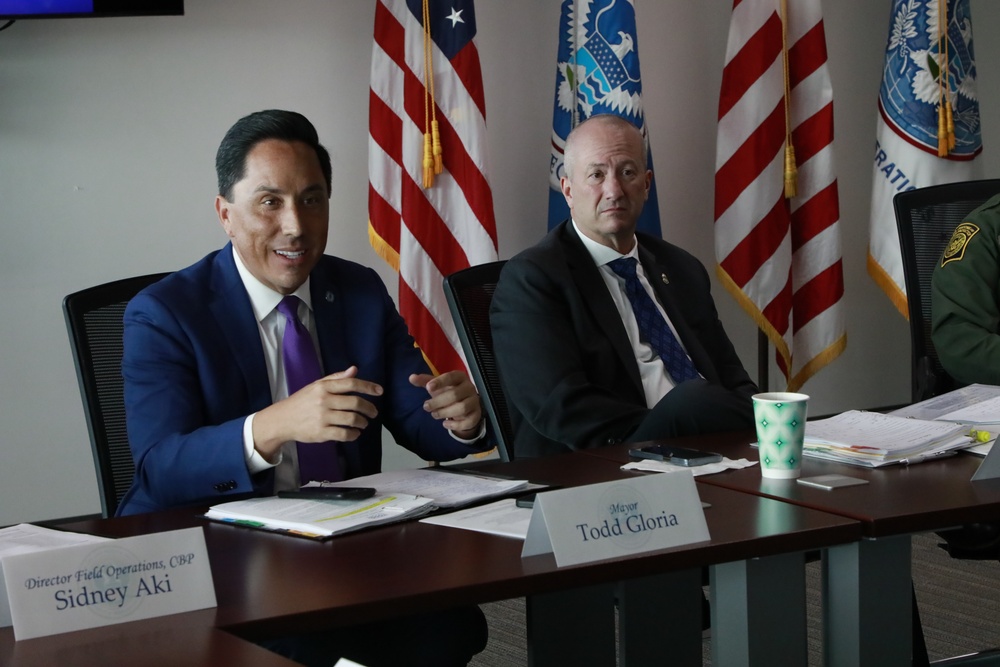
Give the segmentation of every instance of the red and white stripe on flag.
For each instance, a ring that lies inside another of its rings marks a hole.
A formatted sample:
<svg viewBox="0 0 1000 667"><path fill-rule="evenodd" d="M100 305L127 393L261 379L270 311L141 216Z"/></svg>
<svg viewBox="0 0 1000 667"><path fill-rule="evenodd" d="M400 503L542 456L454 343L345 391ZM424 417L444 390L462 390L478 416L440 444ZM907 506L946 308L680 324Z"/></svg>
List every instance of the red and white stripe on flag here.
<svg viewBox="0 0 1000 667"><path fill-rule="evenodd" d="M478 52L473 40L475 21L471 0L448 2L445 14L451 13L450 20L432 14L432 63L436 117L439 124L443 154L443 172L435 176L432 188L422 188L425 105L424 31L420 17L411 13L406 0L378 0L376 6L369 106L369 238L374 250L399 272L399 308L413 336L435 373L465 368L461 346L443 293L442 278L467 266L497 260L497 239L492 196L487 170L485 106ZM441 24L465 33L447 44L456 51L449 60L436 42L453 37L433 34ZM442 2L430 2L431 11L440 14Z"/></svg>
<svg viewBox="0 0 1000 667"><path fill-rule="evenodd" d="M786 121L781 0L734 0L719 106L715 186L715 240L718 275L723 284L770 338L789 390L795 390L843 351L847 344L843 313L843 278L837 182L834 171L832 90L829 78L824 30L819 0L796 0L788 3L787 38L790 99L788 111L798 166L797 195L789 200L784 197L784 156Z"/></svg>

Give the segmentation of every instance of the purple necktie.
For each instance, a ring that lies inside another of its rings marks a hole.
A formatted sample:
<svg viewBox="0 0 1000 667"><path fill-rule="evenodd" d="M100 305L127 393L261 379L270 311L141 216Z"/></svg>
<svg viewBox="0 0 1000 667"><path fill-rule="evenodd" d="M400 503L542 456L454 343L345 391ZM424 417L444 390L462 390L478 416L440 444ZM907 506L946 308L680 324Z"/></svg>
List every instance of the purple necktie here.
<svg viewBox="0 0 1000 667"><path fill-rule="evenodd" d="M292 294L284 297L276 309L287 319L282 342L282 350L288 395L323 377L322 369L311 337L308 331L298 318L298 306L302 301ZM309 443L298 442L297 447L300 483L304 484L310 481L338 481L343 479L335 442Z"/></svg>
<svg viewBox="0 0 1000 667"><path fill-rule="evenodd" d="M626 292L636 318L641 338L650 345L659 356L671 378L678 384L687 380L699 377L699 373L641 283L636 272L637 260L632 257L622 257L608 263L612 270L626 280Z"/></svg>

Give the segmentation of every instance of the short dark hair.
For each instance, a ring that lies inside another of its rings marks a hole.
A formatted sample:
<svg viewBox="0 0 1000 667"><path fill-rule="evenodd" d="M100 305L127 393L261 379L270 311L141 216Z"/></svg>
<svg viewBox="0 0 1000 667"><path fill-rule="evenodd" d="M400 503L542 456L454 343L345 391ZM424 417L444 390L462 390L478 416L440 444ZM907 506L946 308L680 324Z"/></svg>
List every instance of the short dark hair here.
<svg viewBox="0 0 1000 667"><path fill-rule="evenodd" d="M233 186L245 176L246 157L258 143L270 139L301 142L313 148L319 161L326 183L328 197L332 186L332 169L329 153L319 142L315 128L305 116L297 112L273 109L255 112L240 119L228 130L219 147L216 156L216 168L218 183L218 194L231 202Z"/></svg>

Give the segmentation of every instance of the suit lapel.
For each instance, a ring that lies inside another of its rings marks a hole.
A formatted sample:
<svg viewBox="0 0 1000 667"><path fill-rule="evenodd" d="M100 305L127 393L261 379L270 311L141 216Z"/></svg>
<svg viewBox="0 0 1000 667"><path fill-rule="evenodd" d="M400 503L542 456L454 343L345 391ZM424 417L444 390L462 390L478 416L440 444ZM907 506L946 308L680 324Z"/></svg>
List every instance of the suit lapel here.
<svg viewBox="0 0 1000 667"><path fill-rule="evenodd" d="M347 356L348 345L346 324L348 316L346 312L345 295L332 267L327 261L321 260L310 276L310 293L322 360L324 373L328 374L344 370L354 363ZM340 442L337 446L345 461L345 472L349 478L361 474L362 466L357 442Z"/></svg>
<svg viewBox="0 0 1000 667"><path fill-rule="evenodd" d="M236 268L230 243L217 254L213 264L210 285L210 307L219 329L225 337L243 377L252 410L257 411L271 404L271 393L258 329L250 301Z"/></svg>
<svg viewBox="0 0 1000 667"><path fill-rule="evenodd" d="M632 347L621 321L621 316L614 304L598 268L575 232L570 228L571 222L567 221L563 226L561 239L570 272L580 294L587 295L583 300L622 363L635 387L642 393L642 384Z"/></svg>
<svg viewBox="0 0 1000 667"><path fill-rule="evenodd" d="M344 310L345 304L342 288L337 282L328 265L321 261L313 271L310 277L310 291L317 332L321 353L324 373L328 374L346 369L352 363L346 356L347 345L345 324L347 316Z"/></svg>

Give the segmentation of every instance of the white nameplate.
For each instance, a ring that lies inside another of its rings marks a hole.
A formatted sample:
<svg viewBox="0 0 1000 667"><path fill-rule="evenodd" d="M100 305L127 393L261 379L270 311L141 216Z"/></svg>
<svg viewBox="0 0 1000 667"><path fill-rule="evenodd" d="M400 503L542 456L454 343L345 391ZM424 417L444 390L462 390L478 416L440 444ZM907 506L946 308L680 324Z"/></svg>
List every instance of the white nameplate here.
<svg viewBox="0 0 1000 667"><path fill-rule="evenodd" d="M181 530L8 556L1 561L6 582L15 638L19 640L189 611L216 606L214 587L202 528L191 528Z"/></svg>
<svg viewBox="0 0 1000 667"><path fill-rule="evenodd" d="M651 475L624 480L539 493L536 497L523 550L522 557L552 552L559 567L668 548L710 539L703 509L693 477L688 471L667 475Z"/></svg>

